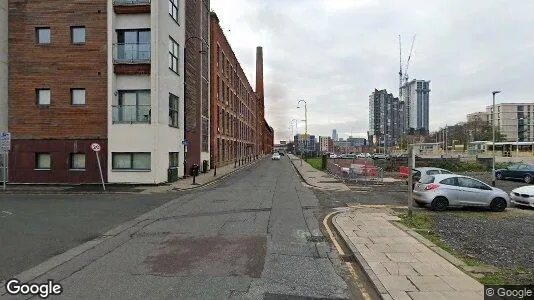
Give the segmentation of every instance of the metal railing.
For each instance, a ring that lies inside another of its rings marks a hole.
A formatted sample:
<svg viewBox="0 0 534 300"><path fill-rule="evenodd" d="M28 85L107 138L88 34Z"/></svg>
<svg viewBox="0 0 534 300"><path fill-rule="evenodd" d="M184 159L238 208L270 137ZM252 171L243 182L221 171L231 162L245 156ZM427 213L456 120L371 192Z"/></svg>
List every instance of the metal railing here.
<svg viewBox="0 0 534 300"><path fill-rule="evenodd" d="M367 163L361 164L361 161L342 160L332 159L328 159L327 164L327 172L331 174L335 179L345 182L374 181L383 182L383 177L384 173L383 168L375 166Z"/></svg>
<svg viewBox="0 0 534 300"><path fill-rule="evenodd" d="M113 45L114 51L114 61L120 63L149 63L151 60L151 47L150 43L119 43Z"/></svg>
<svg viewBox="0 0 534 300"><path fill-rule="evenodd" d="M113 124L151 124L151 105L113 105L112 108Z"/></svg>
<svg viewBox="0 0 534 300"><path fill-rule="evenodd" d="M149 5L151 1L149 0L114 0L113 3L113 5Z"/></svg>

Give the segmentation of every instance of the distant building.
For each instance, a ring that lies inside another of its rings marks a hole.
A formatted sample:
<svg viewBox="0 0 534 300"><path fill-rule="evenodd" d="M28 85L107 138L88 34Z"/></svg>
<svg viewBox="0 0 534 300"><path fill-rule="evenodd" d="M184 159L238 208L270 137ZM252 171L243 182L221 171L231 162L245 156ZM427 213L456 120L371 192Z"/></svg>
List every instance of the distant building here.
<svg viewBox="0 0 534 300"><path fill-rule="evenodd" d="M334 144L332 144L332 140L330 137L326 136L320 136L319 139L319 151L322 153L327 153L332 152L332 147L330 146Z"/></svg>
<svg viewBox="0 0 534 300"><path fill-rule="evenodd" d="M467 120L468 122L481 121L489 122L489 116L490 118L491 108L489 113L487 112L478 112L472 113L467 115Z"/></svg>
<svg viewBox="0 0 534 300"><path fill-rule="evenodd" d="M294 136L294 140L295 150L297 154L301 154L316 155L317 153L316 143L317 143L316 139L314 135L312 135L298 134Z"/></svg>
<svg viewBox="0 0 534 300"><path fill-rule="evenodd" d="M333 129L332 134L332 139L333 141L337 141L338 140L338 136L337 129Z"/></svg>
<svg viewBox="0 0 534 300"><path fill-rule="evenodd" d="M534 141L534 103L502 103L496 105L495 120L493 120L492 111L492 106L490 105L486 107L486 112L489 122L494 124L499 129L500 133L506 135L507 141L529 142Z"/></svg>
<svg viewBox="0 0 534 300"><path fill-rule="evenodd" d="M404 128L401 122L401 117L403 113L399 99L390 94L385 90L375 90L369 97L369 135L368 133L369 144L382 147L386 145L389 147L393 146L396 140L403 131Z"/></svg>
<svg viewBox="0 0 534 300"><path fill-rule="evenodd" d="M282 145L286 145L287 143L287 141L285 141L281 140L279 144Z"/></svg>
<svg viewBox="0 0 534 300"><path fill-rule="evenodd" d="M408 132L410 128L417 130L424 129L427 133L429 129L429 105L430 81L420 80L415 79L404 84L400 90L400 101L404 102L404 132Z"/></svg>

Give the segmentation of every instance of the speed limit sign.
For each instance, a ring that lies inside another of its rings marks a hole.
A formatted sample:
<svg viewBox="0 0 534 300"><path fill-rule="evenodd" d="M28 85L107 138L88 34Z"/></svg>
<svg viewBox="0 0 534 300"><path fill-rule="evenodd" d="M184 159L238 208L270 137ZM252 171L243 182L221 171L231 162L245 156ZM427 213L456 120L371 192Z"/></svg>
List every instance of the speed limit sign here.
<svg viewBox="0 0 534 300"><path fill-rule="evenodd" d="M96 152L99 152L101 150L101 146L97 143L92 143L91 145L91 149Z"/></svg>

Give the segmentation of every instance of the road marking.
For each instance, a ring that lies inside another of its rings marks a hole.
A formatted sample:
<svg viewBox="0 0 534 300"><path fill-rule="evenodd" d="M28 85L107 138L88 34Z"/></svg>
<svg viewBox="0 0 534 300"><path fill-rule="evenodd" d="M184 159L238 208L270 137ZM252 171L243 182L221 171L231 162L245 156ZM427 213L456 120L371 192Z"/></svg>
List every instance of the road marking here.
<svg viewBox="0 0 534 300"><path fill-rule="evenodd" d="M349 271L355 280L355 282L357 286L360 290L360 292L364 298L364 299L368 300L372 300L372 299L366 289L361 282L360 276L359 276L355 270L353 265L349 262L345 262ZM333 215L339 213L337 212L333 212L329 214L323 219L323 224L326 230L329 235L331 240L336 248L339 254L343 257L345 253L335 238L330 228L329 228L327 220Z"/></svg>
<svg viewBox="0 0 534 300"><path fill-rule="evenodd" d="M13 215L13 213L8 211L3 211L1 212L9 215Z"/></svg>

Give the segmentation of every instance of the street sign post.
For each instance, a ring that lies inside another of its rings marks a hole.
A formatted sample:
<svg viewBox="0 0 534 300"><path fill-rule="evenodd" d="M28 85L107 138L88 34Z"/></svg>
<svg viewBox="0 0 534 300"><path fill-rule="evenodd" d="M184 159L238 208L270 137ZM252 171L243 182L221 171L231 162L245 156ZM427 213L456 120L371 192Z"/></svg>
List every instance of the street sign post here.
<svg viewBox="0 0 534 300"><path fill-rule="evenodd" d="M11 144L11 136L9 132L3 132L5 133L0 133L0 151L3 152L2 159L3 157L2 173L3 171L3 189L6 190L6 185L8 174L8 154L10 150Z"/></svg>
<svg viewBox="0 0 534 300"><path fill-rule="evenodd" d="M100 144L96 143L92 143L91 145L91 149L94 151L96 156L101 178L103 189L105 192L105 185L104 181L103 176L101 165L98 152L102 151L101 150L101 148Z"/></svg>

